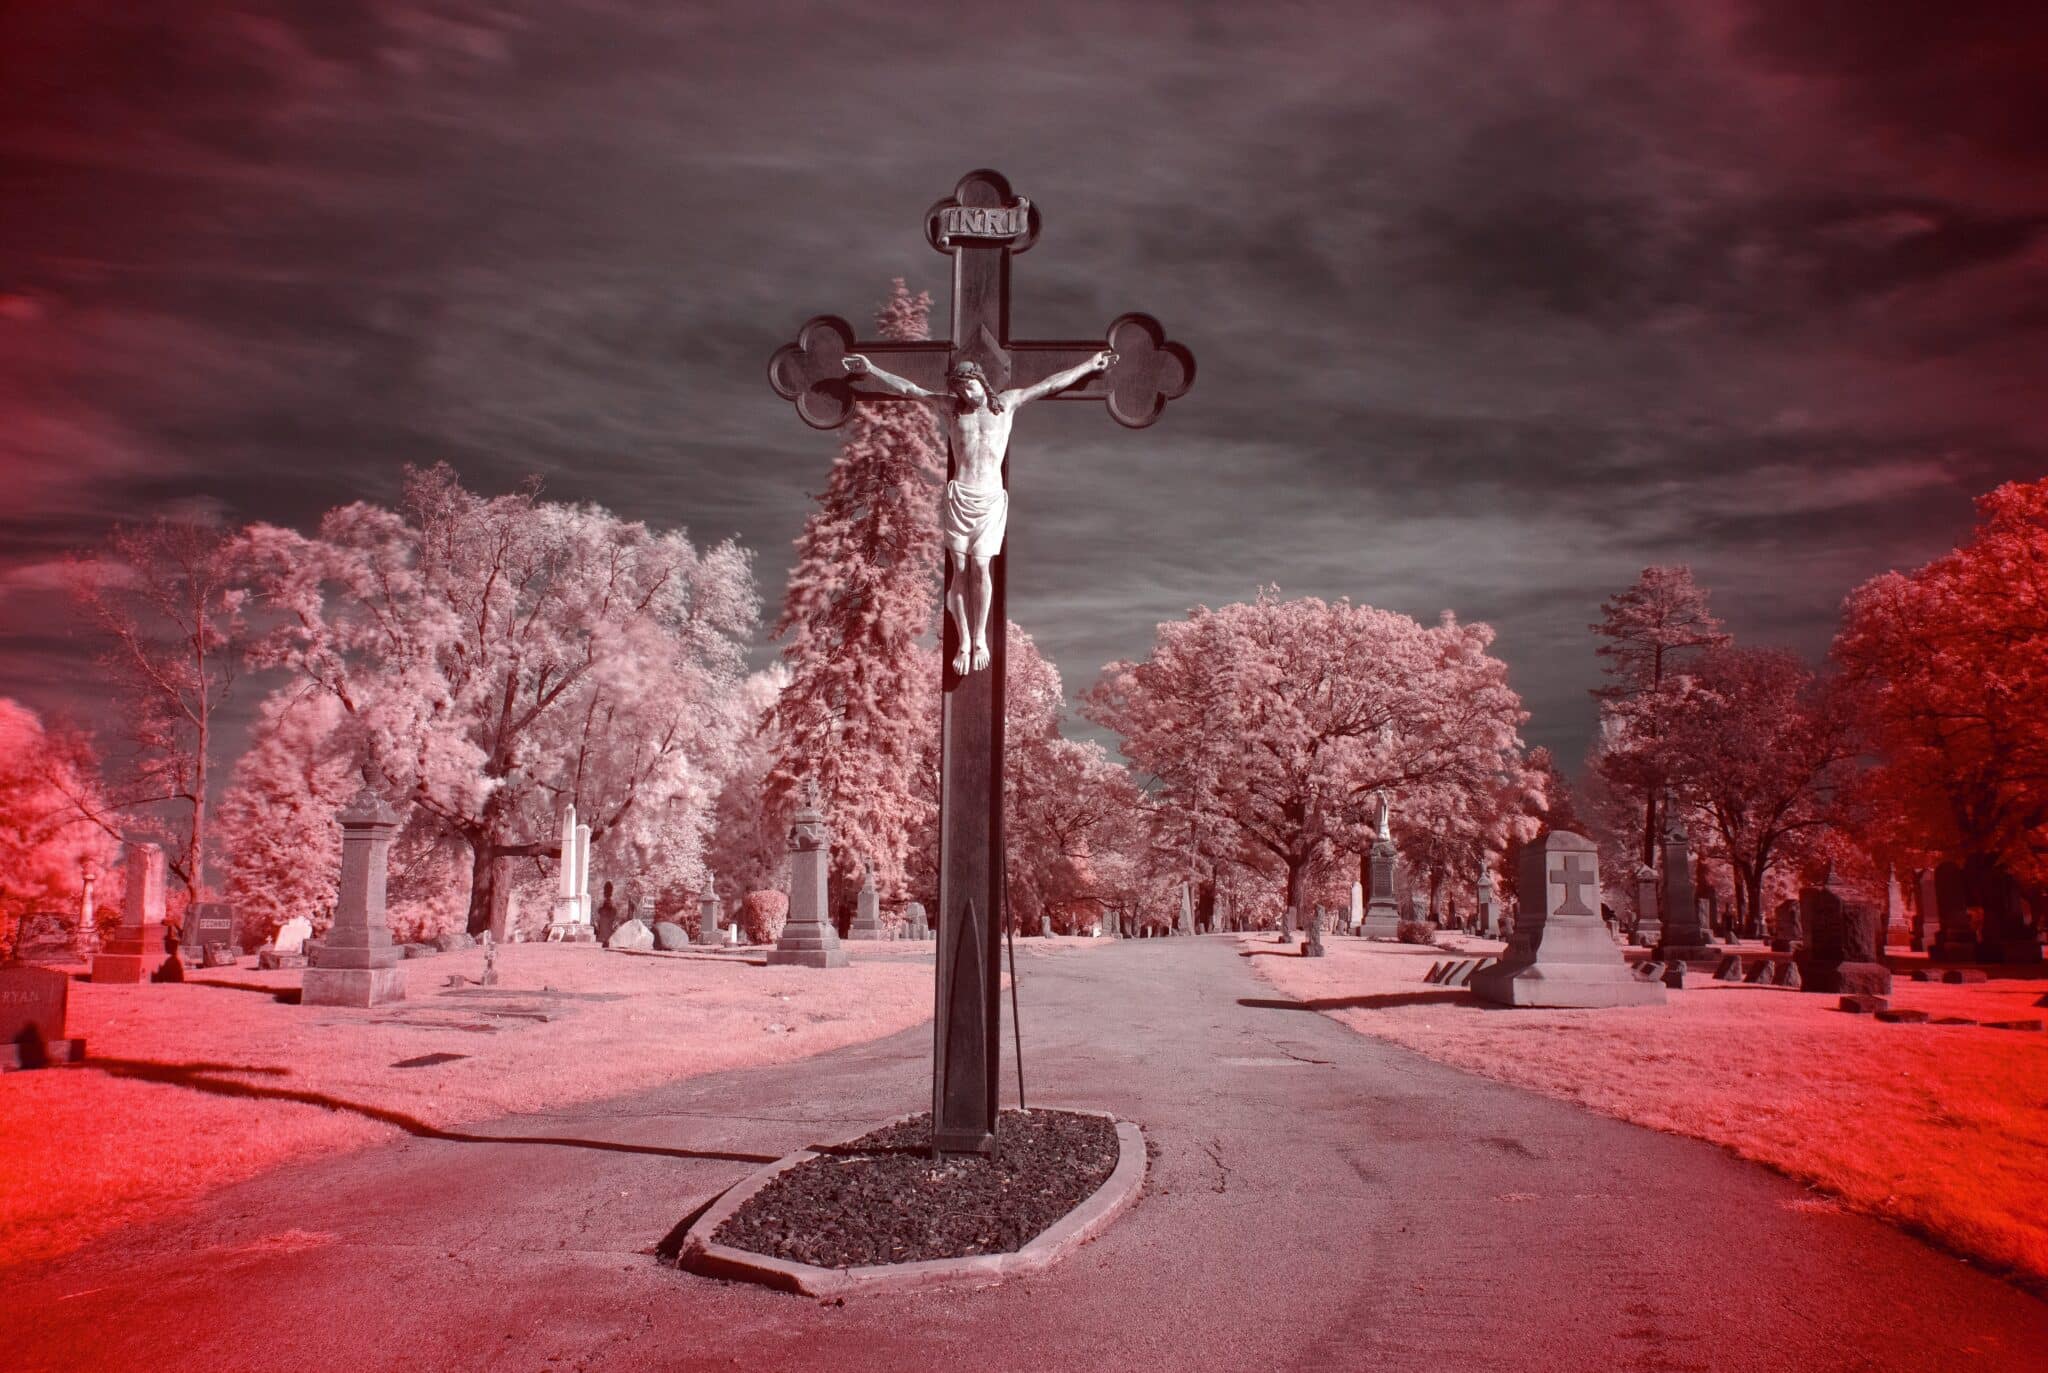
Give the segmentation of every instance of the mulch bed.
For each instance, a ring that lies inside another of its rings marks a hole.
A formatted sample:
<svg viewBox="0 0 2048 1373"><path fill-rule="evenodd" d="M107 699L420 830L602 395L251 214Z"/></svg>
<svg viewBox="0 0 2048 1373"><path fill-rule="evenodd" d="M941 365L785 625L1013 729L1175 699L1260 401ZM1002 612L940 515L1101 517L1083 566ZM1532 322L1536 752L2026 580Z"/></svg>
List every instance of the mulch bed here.
<svg viewBox="0 0 2048 1373"><path fill-rule="evenodd" d="M1017 1251L1104 1184L1119 1159L1115 1124L1103 1117L1069 1112L1008 1110L999 1115L993 1154L932 1160L929 1112L881 1129L788 1169L743 1204L713 1235L714 1242L760 1254L830 1268L913 1262Z"/></svg>

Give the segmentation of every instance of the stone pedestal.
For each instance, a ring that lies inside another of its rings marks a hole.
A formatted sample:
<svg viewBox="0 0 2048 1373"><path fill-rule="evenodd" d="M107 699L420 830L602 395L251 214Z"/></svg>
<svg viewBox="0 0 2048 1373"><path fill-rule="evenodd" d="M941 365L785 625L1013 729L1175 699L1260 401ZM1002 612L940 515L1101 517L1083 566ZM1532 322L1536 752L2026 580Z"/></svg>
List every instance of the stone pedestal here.
<svg viewBox="0 0 2048 1373"><path fill-rule="evenodd" d="M1398 939L1401 917L1395 894L1395 868L1398 851L1390 838L1383 836L1375 841L1368 858L1367 902L1360 932L1368 938Z"/></svg>
<svg viewBox="0 0 2048 1373"><path fill-rule="evenodd" d="M701 946L716 946L725 942L722 927L722 908L713 883L700 900L699 923L695 942Z"/></svg>
<svg viewBox="0 0 2048 1373"><path fill-rule="evenodd" d="M1468 985L1479 998L1499 1004L1526 1007L1600 1007L1664 1003L1665 987L1635 978L1599 916L1599 879L1595 846L1582 836L1557 830L1523 851L1519 885L1522 907L1512 940L1501 960L1471 977Z"/></svg>
<svg viewBox="0 0 2048 1373"><path fill-rule="evenodd" d="M1900 883L1896 871L1887 870L1886 902L1883 920L1882 943L1884 947L1910 947L1913 942L1913 931Z"/></svg>
<svg viewBox="0 0 2048 1373"><path fill-rule="evenodd" d="M793 817L789 839L791 867L788 915L781 934L767 961L771 964L835 969L849 965L828 914L829 830L814 795L808 795Z"/></svg>
<svg viewBox="0 0 2048 1373"><path fill-rule="evenodd" d="M147 945L147 930L161 923L164 915L165 864L161 848L153 843L131 843L124 846L124 897L121 923L93 959L91 980L96 983L138 983L143 981L151 961Z"/></svg>
<svg viewBox="0 0 2048 1373"><path fill-rule="evenodd" d="M1803 991L1831 994L1889 996L1893 976L1877 956L1883 921L1880 911L1848 899L1836 887L1831 873L1822 886L1801 890L1800 915L1806 938L1795 958Z"/></svg>
<svg viewBox="0 0 2048 1373"><path fill-rule="evenodd" d="M324 942L308 946L309 966L303 974L301 1004L370 1007L405 997L401 950L392 943L385 916L388 848L399 827L399 815L366 783L338 816L343 832L341 873L334 921Z"/></svg>
<svg viewBox="0 0 2048 1373"><path fill-rule="evenodd" d="M857 896L856 913L848 928L847 939L852 940L880 941L886 938L886 929L881 919L879 894L874 882L872 866L865 869L863 884Z"/></svg>
<svg viewBox="0 0 2048 1373"><path fill-rule="evenodd" d="M1477 889L1475 917L1475 933L1483 937L1493 937L1496 926L1497 896L1490 871L1482 871Z"/></svg>

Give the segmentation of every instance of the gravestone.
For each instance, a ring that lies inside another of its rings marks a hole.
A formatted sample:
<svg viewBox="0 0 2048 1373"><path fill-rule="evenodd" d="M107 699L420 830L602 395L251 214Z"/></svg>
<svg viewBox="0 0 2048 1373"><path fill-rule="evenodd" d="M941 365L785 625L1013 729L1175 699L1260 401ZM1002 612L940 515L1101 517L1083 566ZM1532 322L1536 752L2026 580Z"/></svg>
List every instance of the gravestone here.
<svg viewBox="0 0 2048 1373"><path fill-rule="evenodd" d="M190 907L185 918L182 941L188 958L202 961L204 951L215 946L239 950L234 905L223 902L198 902Z"/></svg>
<svg viewBox="0 0 2048 1373"><path fill-rule="evenodd" d="M662 951L680 951L691 947L691 940L687 931L681 926L669 921L658 921L651 926L656 946Z"/></svg>
<svg viewBox="0 0 2048 1373"><path fill-rule="evenodd" d="M1718 965L1714 974L1715 980L1727 982L1741 982L1744 976L1744 965L1740 956L1732 953L1723 957Z"/></svg>
<svg viewBox="0 0 2048 1373"><path fill-rule="evenodd" d="M1278 942L1293 943L1296 932L1297 920L1295 907L1291 904L1284 909Z"/></svg>
<svg viewBox="0 0 2048 1373"><path fill-rule="evenodd" d="M1303 946L1303 956L1320 958L1326 956L1322 935L1324 920L1324 910L1319 904L1315 909L1308 927L1307 937Z"/></svg>
<svg viewBox="0 0 2048 1373"><path fill-rule="evenodd" d="M2018 882L2004 869L1992 869L1979 882L1983 924L1977 951L1978 962L2003 964L2037 964L2043 961L2042 934L2030 923L2028 905Z"/></svg>
<svg viewBox="0 0 2048 1373"><path fill-rule="evenodd" d="M655 946L655 935L645 922L636 918L622 922L613 932L605 947L617 951L640 952L651 951Z"/></svg>
<svg viewBox="0 0 2048 1373"><path fill-rule="evenodd" d="M1771 947L1774 953L1791 953L1803 938L1799 902L1788 899L1778 903L1774 911L1771 936Z"/></svg>
<svg viewBox="0 0 2048 1373"><path fill-rule="evenodd" d="M42 963L72 963L76 957L76 939L73 918L61 912L44 911L27 913L18 918L11 958L15 960Z"/></svg>
<svg viewBox="0 0 2048 1373"><path fill-rule="evenodd" d="M950 458L943 521L959 540L945 567L940 725L937 990L933 1074L934 1148L943 1153L986 1153L993 1147L1000 1059L998 956L1006 899L1003 811L1007 556L1001 546L1010 425L1017 406L1045 397L1104 400L1113 418L1130 428L1148 425L1194 381L1194 357L1148 316L1127 313L1111 323L1102 342L1014 341L1009 334L1010 257L1036 242L1043 215L998 173L986 169L971 172L923 217L928 243L952 259L952 326L949 340L856 343L850 326L835 317L815 317L770 360L770 382L814 427L836 428L864 401L929 400L949 437ZM998 415L981 398L998 392L1009 401ZM967 632L970 605L985 628Z"/></svg>
<svg viewBox="0 0 2048 1373"><path fill-rule="evenodd" d="M1632 942L1641 947L1654 947L1661 941L1663 924L1659 912L1659 898L1656 868L1648 864L1641 864L1635 870L1636 892L1636 921Z"/></svg>
<svg viewBox="0 0 2048 1373"><path fill-rule="evenodd" d="M289 955L303 955L305 945L312 935L313 927L309 918L302 915L291 917L281 925L273 939L270 947L280 954Z"/></svg>
<svg viewBox="0 0 2048 1373"><path fill-rule="evenodd" d="M1661 847L1663 865L1661 917L1662 933L1654 946L1658 959L1716 959L1721 952L1701 918L1693 879L1693 860L1682 808L1667 794L1665 802L1667 825Z"/></svg>
<svg viewBox="0 0 2048 1373"><path fill-rule="evenodd" d="M575 806L572 802L564 806L557 849L558 883L552 918L543 938L551 942L596 942L598 937L593 922L594 914L589 891L589 856L590 826L578 822Z"/></svg>
<svg viewBox="0 0 2048 1373"><path fill-rule="evenodd" d="M162 922L164 911L164 857L157 843L144 842L124 844L124 896L121 922L93 959L91 980L96 983L141 983L148 960L146 928Z"/></svg>
<svg viewBox="0 0 2048 1373"><path fill-rule="evenodd" d="M1799 990L1802 984L1798 967L1794 961L1787 960L1777 965L1777 973L1775 979L1775 985L1793 990Z"/></svg>
<svg viewBox="0 0 2048 1373"><path fill-rule="evenodd" d="M932 936L926 910L920 902L910 901L905 908L905 923L909 938L919 941L927 940Z"/></svg>
<svg viewBox="0 0 2048 1373"><path fill-rule="evenodd" d="M880 917L880 898L876 888L871 864L864 864L864 881L858 893L856 914L848 929L847 939L879 941L885 938L886 931Z"/></svg>
<svg viewBox="0 0 2048 1373"><path fill-rule="evenodd" d="M716 946L724 942L721 925L722 917L721 903L716 891L715 878L707 876L706 893L700 898L697 943L703 946Z"/></svg>
<svg viewBox="0 0 2048 1373"><path fill-rule="evenodd" d="M1347 933L1357 936L1362 930L1365 919L1365 901L1363 883L1354 879L1350 889L1350 900L1345 928Z"/></svg>
<svg viewBox="0 0 2048 1373"><path fill-rule="evenodd" d="M792 818L788 842L791 858L788 914L778 941L767 957L769 964L821 968L844 968L849 963L829 916L829 831L814 782L807 782L801 803Z"/></svg>
<svg viewBox="0 0 2048 1373"><path fill-rule="evenodd" d="M1887 873L1882 942L1881 947L1911 947L1913 940L1913 930L1896 870L1887 868Z"/></svg>
<svg viewBox="0 0 2048 1373"><path fill-rule="evenodd" d="M1911 948L1919 952L1929 952L1937 941L1939 928L1938 903L1935 890L1935 874L1932 868L1915 869L1913 876L1913 889L1915 896Z"/></svg>
<svg viewBox="0 0 2048 1373"><path fill-rule="evenodd" d="M1395 873L1398 851L1390 835L1390 810L1383 797L1381 805L1377 833L1368 857L1366 877L1368 898L1361 932L1366 938L1397 939L1402 921L1395 893Z"/></svg>
<svg viewBox="0 0 2048 1373"><path fill-rule="evenodd" d="M1040 918L1039 935L1043 938L1049 939L1054 937L1054 931L1052 919L1049 914L1042 914Z"/></svg>
<svg viewBox="0 0 2048 1373"><path fill-rule="evenodd" d="M1664 1003L1666 994L1661 984L1637 980L1599 918L1599 881L1595 846L1583 836L1556 830L1523 851L1518 887L1523 905L1512 941L1499 963L1471 977L1469 985L1477 996L1497 1004L1532 1007L1602 1007Z"/></svg>
<svg viewBox="0 0 2048 1373"><path fill-rule="evenodd" d="M1176 933L1192 936L1195 932L1195 920L1192 884L1184 880L1180 887L1180 908Z"/></svg>
<svg viewBox="0 0 2048 1373"><path fill-rule="evenodd" d="M1665 968L1662 977L1662 985L1669 989L1685 989L1686 964L1682 961L1674 961Z"/></svg>
<svg viewBox="0 0 2048 1373"><path fill-rule="evenodd" d="M84 1056L84 1040L67 1037L66 1022L70 976L58 970L21 963L0 964L0 1069L29 1069L80 1061Z"/></svg>
<svg viewBox="0 0 2048 1373"><path fill-rule="evenodd" d="M498 986L499 978L496 963L498 951L497 942L488 929L482 933L481 943L483 951L483 970L478 980L479 986Z"/></svg>
<svg viewBox="0 0 2048 1373"><path fill-rule="evenodd" d="M324 941L308 946L309 965L302 977L301 1005L330 1005L366 1008L401 999L406 995L401 951L393 945L386 920L386 885L389 849L401 819L372 786L367 766L363 785L337 818L343 831L340 880L333 923Z"/></svg>
<svg viewBox="0 0 2048 1373"><path fill-rule="evenodd" d="M1977 958L1977 940L1969 912L1969 898L1963 869L1955 863L1942 863L1936 867L1933 877L1934 901L1938 922L1934 944L1928 951L1929 959L1938 962L1975 962Z"/></svg>
<svg viewBox="0 0 2048 1373"><path fill-rule="evenodd" d="M1879 961L1877 951L1882 935L1881 911L1849 897L1837 884L1831 868L1820 886L1803 889L1800 897L1802 923L1807 936L1796 958L1803 990L1818 993L1883 997L1891 993L1891 971Z"/></svg>
<svg viewBox="0 0 2048 1373"><path fill-rule="evenodd" d="M1482 869L1479 880L1476 899L1476 933L1483 937L1493 938L1496 925L1496 912L1497 896L1490 868Z"/></svg>

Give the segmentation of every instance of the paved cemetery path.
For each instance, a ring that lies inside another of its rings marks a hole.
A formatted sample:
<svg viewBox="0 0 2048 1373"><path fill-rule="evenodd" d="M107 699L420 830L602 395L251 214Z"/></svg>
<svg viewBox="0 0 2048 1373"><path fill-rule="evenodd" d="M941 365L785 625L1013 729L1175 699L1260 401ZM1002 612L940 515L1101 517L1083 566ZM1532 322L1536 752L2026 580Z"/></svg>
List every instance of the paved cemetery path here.
<svg viewBox="0 0 2048 1373"><path fill-rule="evenodd" d="M863 1298L839 1307L677 1273L649 1255L678 1220L751 1169L728 1155L777 1155L812 1141L842 1138L925 1100L929 1027L795 1065L704 1078L551 1117L518 1117L491 1128L511 1142L414 1141L291 1169L227 1190L195 1218L133 1235L10 1285L0 1303L0 1360L9 1370L543 1370L1280 1369L2039 1370L2048 1358L2048 1306L1882 1225L1799 1205L1799 1188L1711 1147L1642 1130L1437 1065L1274 999L1231 940L1203 938L1136 942L1025 965L1026 1065L1049 1099L1112 1107L1143 1124L1157 1152L1145 1197L1108 1232L1047 1275L980 1292Z"/></svg>

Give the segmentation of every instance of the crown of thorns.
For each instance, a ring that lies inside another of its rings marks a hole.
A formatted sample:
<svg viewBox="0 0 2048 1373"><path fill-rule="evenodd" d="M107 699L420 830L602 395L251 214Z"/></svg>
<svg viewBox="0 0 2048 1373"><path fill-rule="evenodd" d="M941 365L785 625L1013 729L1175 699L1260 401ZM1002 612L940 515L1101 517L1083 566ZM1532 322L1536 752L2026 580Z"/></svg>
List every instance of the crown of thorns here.
<svg viewBox="0 0 2048 1373"><path fill-rule="evenodd" d="M987 378L978 364L972 361L963 361L953 365L948 374L949 383L970 379L981 383L986 388L988 384Z"/></svg>

